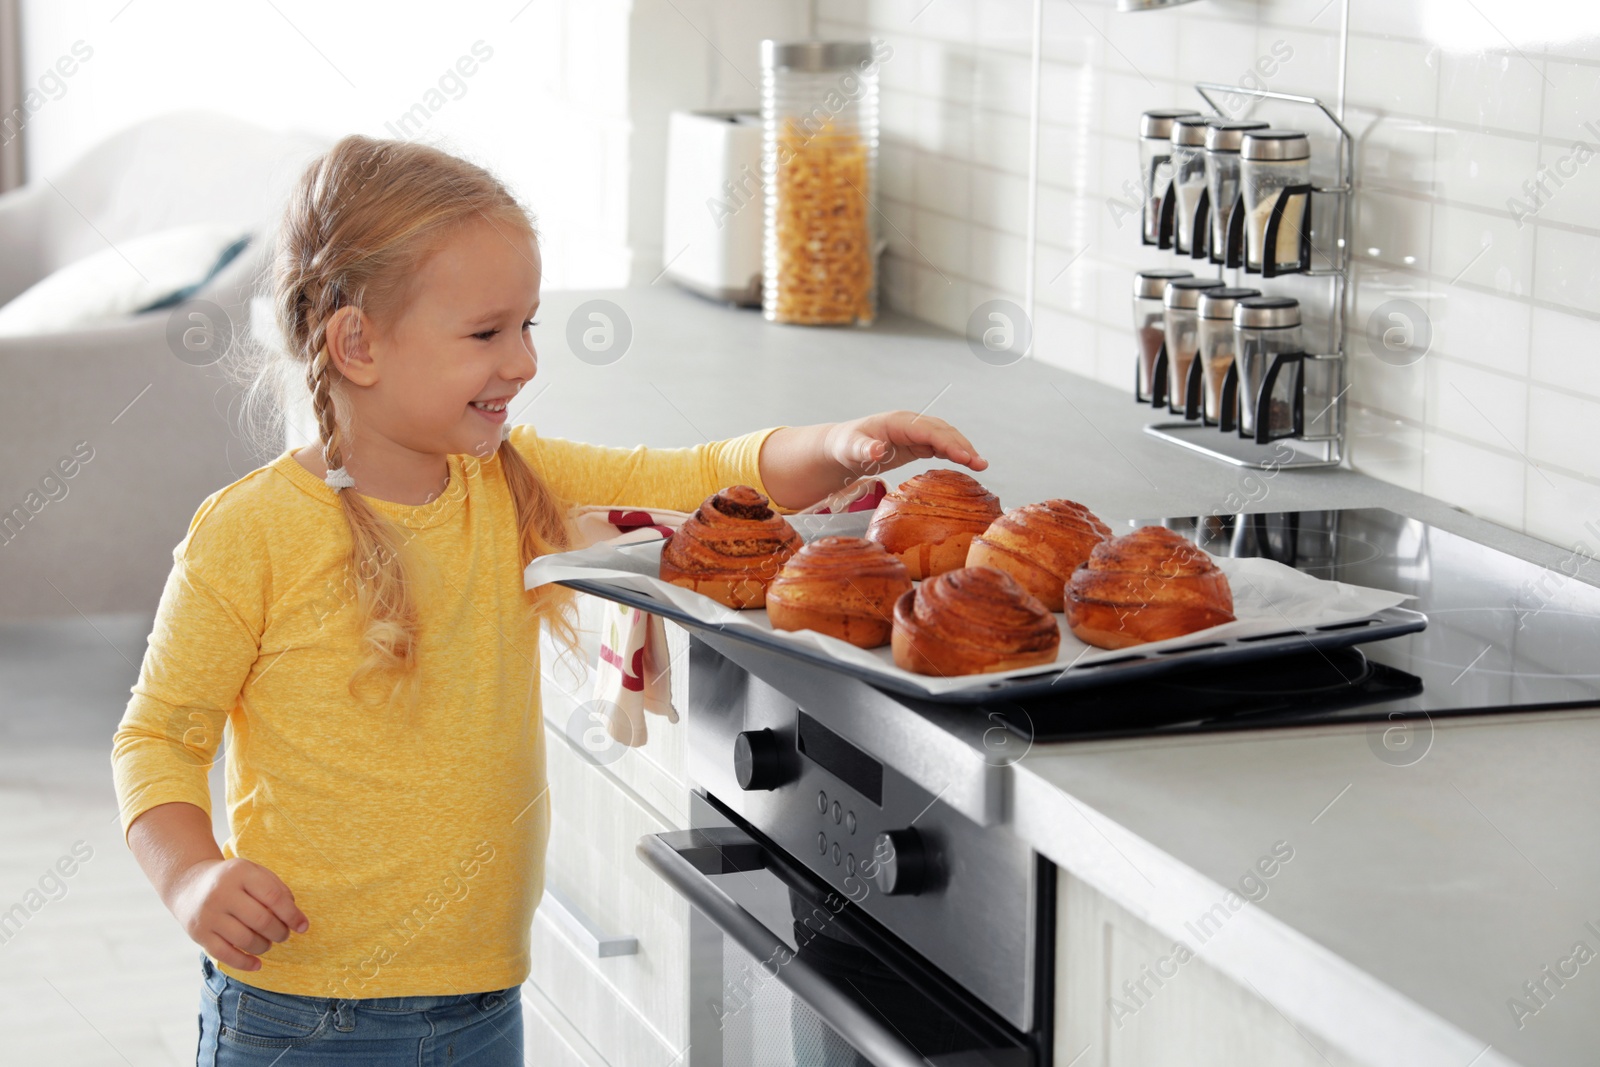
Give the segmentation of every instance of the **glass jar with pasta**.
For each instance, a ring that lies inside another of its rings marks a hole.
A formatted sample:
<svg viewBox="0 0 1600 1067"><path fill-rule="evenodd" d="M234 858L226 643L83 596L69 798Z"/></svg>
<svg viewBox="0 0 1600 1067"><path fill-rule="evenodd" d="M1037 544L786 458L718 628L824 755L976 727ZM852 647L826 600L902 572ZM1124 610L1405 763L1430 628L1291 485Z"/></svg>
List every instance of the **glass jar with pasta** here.
<svg viewBox="0 0 1600 1067"><path fill-rule="evenodd" d="M765 211L763 315L770 321L815 325L869 324L875 318L877 297L875 201L878 136L878 65L889 47L879 42L780 42L769 40L762 42Z"/></svg>

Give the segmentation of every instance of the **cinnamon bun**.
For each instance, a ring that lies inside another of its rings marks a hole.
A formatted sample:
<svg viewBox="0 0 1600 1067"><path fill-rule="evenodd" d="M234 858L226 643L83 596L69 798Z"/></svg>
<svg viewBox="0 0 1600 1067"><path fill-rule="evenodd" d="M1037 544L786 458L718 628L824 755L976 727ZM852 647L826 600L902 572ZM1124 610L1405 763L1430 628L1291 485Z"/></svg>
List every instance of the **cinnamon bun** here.
<svg viewBox="0 0 1600 1067"><path fill-rule="evenodd" d="M1100 648L1113 649L1185 635L1234 620L1232 592L1226 577L1207 553L1177 533L1163 527L1147 526L1094 547L1087 562L1073 573L1065 589L1065 609L1069 628L1081 640Z"/></svg>
<svg viewBox="0 0 1600 1067"><path fill-rule="evenodd" d="M764 607L767 589L785 562L801 547L801 538L785 519L772 510L765 496L750 486L733 486L710 496L668 539L662 549L659 574L661 579L693 590L735 609Z"/></svg>
<svg viewBox="0 0 1600 1067"><path fill-rule="evenodd" d="M891 644L894 662L903 669L923 674L947 676L998 671L1051 663L1059 650L1060 632L1053 615L1007 573L988 567L961 567L933 577L896 600Z"/></svg>
<svg viewBox="0 0 1600 1067"><path fill-rule="evenodd" d="M863 648L875 648L889 642L894 601L914 586L905 565L879 544L859 537L827 536L806 544L787 562L768 588L766 605L769 619L776 630L807 629L827 634Z"/></svg>
<svg viewBox="0 0 1600 1067"><path fill-rule="evenodd" d="M1075 569L1087 560L1092 549L1111 536L1111 529L1083 505L1069 500L1053 499L1008 510L972 542L966 558L966 566L990 566L1008 573L1052 612L1062 611L1064 585Z"/></svg>
<svg viewBox="0 0 1600 1067"><path fill-rule="evenodd" d="M1002 512L998 498L967 474L951 469L936 469L912 477L887 494L876 509L866 534L867 538L878 542L905 563L913 579L923 579L963 566L973 537L983 532Z"/></svg>

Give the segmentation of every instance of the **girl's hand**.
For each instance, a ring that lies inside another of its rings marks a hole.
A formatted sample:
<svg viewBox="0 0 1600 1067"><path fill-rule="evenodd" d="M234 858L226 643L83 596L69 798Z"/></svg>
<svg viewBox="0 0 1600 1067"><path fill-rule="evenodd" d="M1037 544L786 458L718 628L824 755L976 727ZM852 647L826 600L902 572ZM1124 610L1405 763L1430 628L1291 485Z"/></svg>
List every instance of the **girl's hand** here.
<svg viewBox="0 0 1600 1067"><path fill-rule="evenodd" d="M288 940L291 930L303 933L310 927L306 916L300 911L289 888L267 868L246 859L203 860L187 870L172 895L170 907L188 935L214 958L239 970L254 971L262 966L259 957L277 943Z"/></svg>
<svg viewBox="0 0 1600 1067"><path fill-rule="evenodd" d="M941 458L982 472L988 465L963 434L940 418L900 410L880 413L831 425L825 438L825 447L830 458L857 475L876 474L918 459Z"/></svg>

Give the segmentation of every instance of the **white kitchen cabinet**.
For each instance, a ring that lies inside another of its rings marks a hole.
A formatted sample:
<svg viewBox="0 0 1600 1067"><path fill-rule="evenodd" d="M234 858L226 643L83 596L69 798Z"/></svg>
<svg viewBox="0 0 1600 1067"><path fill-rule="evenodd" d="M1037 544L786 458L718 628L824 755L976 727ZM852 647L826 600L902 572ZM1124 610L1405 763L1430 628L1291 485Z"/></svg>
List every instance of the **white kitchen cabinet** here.
<svg viewBox="0 0 1600 1067"><path fill-rule="evenodd" d="M1356 1062L1294 1025L1260 993L1225 976L1210 965L1202 953L1179 963L1172 941L1082 881L1061 870L1058 876L1055 1023L1055 1063L1060 1067L1355 1067ZM1126 982L1143 983L1143 989L1126 990Z"/></svg>
<svg viewBox="0 0 1600 1067"><path fill-rule="evenodd" d="M568 721L590 696L592 677L575 686L545 638L542 685L551 821L545 880L590 925L606 935L637 938L635 952L601 957L579 942L548 895L533 919L530 997L541 1017L530 1024L557 1049L552 1062L615 1067L673 1063L688 1043L688 905L638 859L635 847L641 836L683 828L687 817L682 726L651 715L646 746L606 753L597 764L568 741ZM595 661L597 600L580 594L580 621L586 625L583 654L588 665ZM672 677L678 708L686 708L687 656ZM675 627L668 644L686 649L687 636Z"/></svg>
<svg viewBox="0 0 1600 1067"><path fill-rule="evenodd" d="M608 1067L605 1061L576 1028L535 984L529 983L522 990L525 1059L538 1067Z"/></svg>

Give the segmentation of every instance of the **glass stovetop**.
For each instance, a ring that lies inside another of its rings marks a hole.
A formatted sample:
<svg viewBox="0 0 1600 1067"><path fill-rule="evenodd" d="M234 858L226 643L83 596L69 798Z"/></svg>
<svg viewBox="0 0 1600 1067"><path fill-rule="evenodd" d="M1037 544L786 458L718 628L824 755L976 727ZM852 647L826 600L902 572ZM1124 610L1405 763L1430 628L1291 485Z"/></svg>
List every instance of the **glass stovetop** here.
<svg viewBox="0 0 1600 1067"><path fill-rule="evenodd" d="M1406 592L1417 598L1405 604L1428 615L1428 627L1422 632L1326 653L1310 652L1265 663L1187 672L1060 699L991 706L1013 731L1039 741L1363 720L1404 722L1446 715L1600 705L1600 589L1572 576L1600 577L1600 561L1576 553L1556 568L1542 567L1385 509L1349 509L1153 521L1190 536L1214 555L1267 556L1319 577Z"/></svg>

